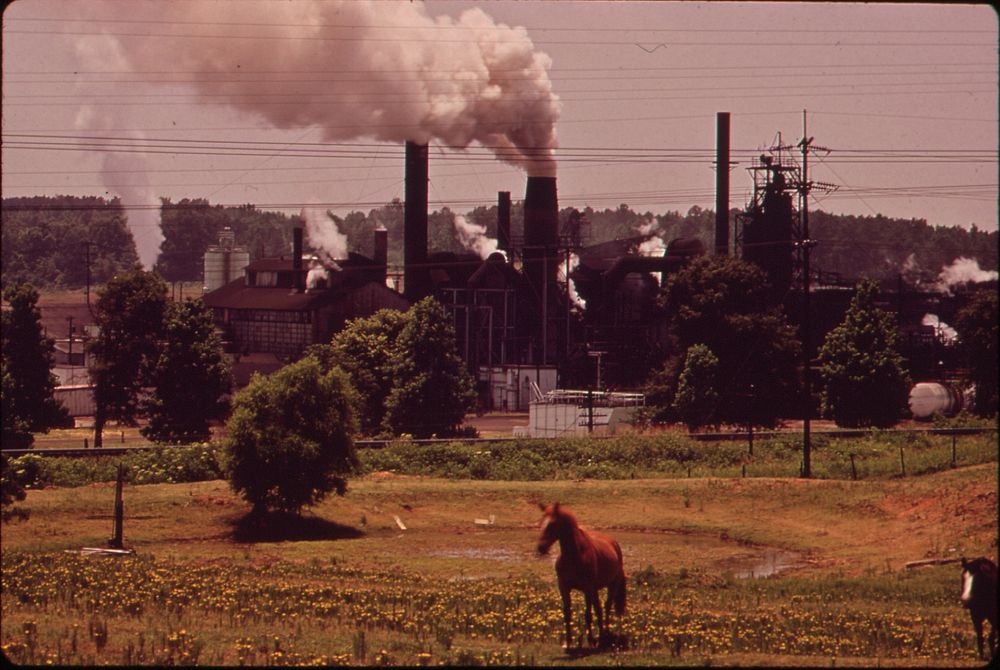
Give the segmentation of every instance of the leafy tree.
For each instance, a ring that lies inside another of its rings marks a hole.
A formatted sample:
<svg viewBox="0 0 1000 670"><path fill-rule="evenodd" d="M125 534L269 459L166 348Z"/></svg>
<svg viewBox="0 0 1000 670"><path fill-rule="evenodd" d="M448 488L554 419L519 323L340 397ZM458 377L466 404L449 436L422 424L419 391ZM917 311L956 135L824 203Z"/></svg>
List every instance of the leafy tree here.
<svg viewBox="0 0 1000 670"><path fill-rule="evenodd" d="M717 425L717 407L720 395L716 389L719 370L719 361L709 348L701 344L690 346L686 352L684 368L679 377L677 391L674 400L674 406L678 416L692 430L708 425Z"/></svg>
<svg viewBox="0 0 1000 670"><path fill-rule="evenodd" d="M26 492L17 472L6 454L0 454L0 507L4 508L2 512L2 520L6 521L17 513L16 509L6 509L14 503L24 500L26 496Z"/></svg>
<svg viewBox="0 0 1000 670"><path fill-rule="evenodd" d="M960 350L964 356L969 372L969 381L975 386L975 402L974 411L981 416L990 416L996 414L998 406L997 372L998 368L998 297L995 287L976 291L966 305L959 310L956 316L954 325L958 333Z"/></svg>
<svg viewBox="0 0 1000 670"><path fill-rule="evenodd" d="M380 429L386 412L385 404L395 382L390 369L391 357L398 337L407 321L407 315L397 310L383 309L369 317L354 319L332 338L331 345L323 345L309 350L320 359L326 370L336 365L347 372L359 397L359 413L361 430L366 434L374 434Z"/></svg>
<svg viewBox="0 0 1000 670"><path fill-rule="evenodd" d="M473 408L475 397L474 386L457 351L454 330L444 308L431 296L411 307L407 315L407 321L399 335L389 363L389 370L393 380L393 387L386 401L385 428L397 434L409 433L419 438L454 434L463 421L466 412Z"/></svg>
<svg viewBox="0 0 1000 670"><path fill-rule="evenodd" d="M893 316L877 308L874 303L879 288L874 281L865 280L856 285L855 294L841 324L828 333L818 353L821 381L821 404L824 415L831 417L839 426L854 427L889 427L896 424L905 412L911 382L901 356L896 348L898 334Z"/></svg>
<svg viewBox="0 0 1000 670"><path fill-rule="evenodd" d="M254 375L249 385L237 394L233 403L233 412L227 424L226 469L231 487L253 505L253 514L258 516L269 510L298 513L302 507L319 502L333 489L341 496L346 490L346 476L356 471L359 466L352 439L357 426L354 414L354 393L346 373L336 368L324 372L317 358L309 356L268 376Z"/></svg>
<svg viewBox="0 0 1000 670"><path fill-rule="evenodd" d="M159 344L167 302L167 285L158 275L137 268L112 279L100 294L96 303L95 320L100 329L99 334L90 344L93 361L90 373L94 387L95 409L95 426L94 447L102 446L103 427L108 420L115 420L126 425L135 425L139 408L140 394L159 355Z"/></svg>
<svg viewBox="0 0 1000 670"><path fill-rule="evenodd" d="M204 254L208 246L217 244L220 232L227 226L231 228L240 245L246 247L254 258L285 253L292 239L291 229L302 224L300 217L258 210L252 205L233 207L211 205L206 199L183 199L175 204L164 197L161 201L161 227L164 237L156 269L168 281L194 280L202 277Z"/></svg>
<svg viewBox="0 0 1000 670"><path fill-rule="evenodd" d="M667 357L659 382L662 389L679 388L679 384L663 378L665 373L681 375L682 367L677 360L693 345L703 344L717 357L719 373L715 388L718 398L718 422L745 423L748 419L757 425L772 426L776 424L781 412L793 407L797 389L799 353L801 346L780 307L770 303L769 288L764 273L756 265L728 256L703 256L693 260L683 269L668 278L661 300L669 316L668 326L675 353ZM762 401L755 403L748 418L745 390L752 386ZM661 401L673 403L675 399L663 397Z"/></svg>
<svg viewBox="0 0 1000 670"><path fill-rule="evenodd" d="M146 437L157 442L183 444L208 440L210 436L210 422L224 415L229 406L225 397L232 389L232 373L215 330L211 313L201 300L189 299L181 303L171 303L166 310L162 333L162 344L149 378L152 392L143 405L149 423L139 430Z"/></svg>
<svg viewBox="0 0 1000 670"><path fill-rule="evenodd" d="M127 226L127 217L118 199L108 201L97 197L52 196L21 198L3 198L1 231L2 237L2 275L4 284L24 282L39 287L57 286L72 287L83 286L89 278L92 283L104 283L117 272L127 270L138 261L134 243Z"/></svg>
<svg viewBox="0 0 1000 670"><path fill-rule="evenodd" d="M11 308L2 312L2 396L3 426L2 441L4 448L21 448L32 444L32 432L47 432L49 428L67 424L68 412L53 396L53 390L58 383L51 371L54 347L53 340L44 336L40 311L37 306L39 294L32 286L22 284L9 286L3 293Z"/></svg>

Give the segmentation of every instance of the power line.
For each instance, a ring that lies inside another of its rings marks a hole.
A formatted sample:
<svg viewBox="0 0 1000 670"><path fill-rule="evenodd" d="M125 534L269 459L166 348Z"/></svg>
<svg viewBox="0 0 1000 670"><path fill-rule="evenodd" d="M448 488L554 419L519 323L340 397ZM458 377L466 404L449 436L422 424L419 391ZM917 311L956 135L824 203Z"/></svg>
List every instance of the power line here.
<svg viewBox="0 0 1000 670"><path fill-rule="evenodd" d="M5 23L36 22L122 24L137 24L170 25L286 28L290 27L305 28L312 30L324 28L335 29L363 29L380 28L394 30L398 29L480 31L479 27L473 28L459 23L444 25L436 23L418 26L401 26L394 24L365 23L361 24L311 23L271 23L224 21L194 21L151 19L124 19L100 17L80 18L52 17L18 17L5 20ZM629 32L677 33L778 33L807 34L841 33L841 29L805 28L699 28L695 27L673 28L652 28L648 26L589 27L551 26L532 25L531 31L558 32ZM851 34L896 34L900 33L919 34L996 34L993 30L988 29L906 28L879 29L875 28L851 28Z"/></svg>
<svg viewBox="0 0 1000 670"><path fill-rule="evenodd" d="M274 35L258 34L247 35L200 33L115 32L95 30L58 31L54 30L28 30L16 29L5 29L4 34L67 36L77 37L82 35L112 37L178 39L250 40L338 42L367 43L400 43L466 44L479 45L479 40L474 38L458 39L435 37L420 38L399 36L385 37L363 36ZM950 40L939 42L933 42L924 40L911 42L887 41L866 42L846 41L840 39L830 42L807 41L799 42L779 42L768 40L738 41L728 40L722 46L743 48L752 47L772 49L776 47L817 48L887 48L914 47L923 49L932 47L965 48L996 48L995 43ZM637 46L641 39L620 40L588 40L592 46ZM715 39L701 42L689 41L672 42L669 46L674 47L709 46L716 50L721 44ZM565 40L531 39L532 44L579 46L580 40Z"/></svg>

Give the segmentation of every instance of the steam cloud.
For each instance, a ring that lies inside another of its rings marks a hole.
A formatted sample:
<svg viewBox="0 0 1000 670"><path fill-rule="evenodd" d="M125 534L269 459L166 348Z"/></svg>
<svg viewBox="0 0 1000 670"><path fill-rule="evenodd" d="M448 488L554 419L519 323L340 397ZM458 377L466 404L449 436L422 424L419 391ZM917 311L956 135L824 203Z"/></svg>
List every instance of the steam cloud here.
<svg viewBox="0 0 1000 670"><path fill-rule="evenodd" d="M258 115L280 129L319 127L326 142L369 137L382 141L427 143L434 138L451 147L464 148L475 142L492 148L501 160L524 169L529 175L554 176L555 123L560 111L548 75L552 59L535 49L524 28L499 24L479 8L465 10L457 19L447 16L430 17L422 3L299 0L284 2L174 2L157 4L157 21L181 23L189 37L180 42L171 39L123 40L121 46L135 71L158 71L167 63L178 72L192 73L194 89L207 101L224 100L230 107Z"/></svg>
<svg viewBox="0 0 1000 670"><path fill-rule="evenodd" d="M982 271L977 260L961 257L955 260L950 266L943 268L939 274L939 280L937 287L941 292L950 293L953 286L965 283L979 283L998 279L998 271Z"/></svg>
<svg viewBox="0 0 1000 670"><path fill-rule="evenodd" d="M580 263L580 259L578 255L574 253L570 253L568 261L564 260L560 263L557 274L557 281L563 284L568 283L568 291L570 299L574 305L581 309L586 308L586 302L578 294L576 290L575 284L569 276L572 272Z"/></svg>
<svg viewBox="0 0 1000 670"><path fill-rule="evenodd" d="M140 262L146 270L151 270L156 263L164 237L160 225L159 201L149 182L146 159L140 154L106 151L102 153L101 166L102 180L108 188L118 195L126 211L127 223L133 239ZM119 130L127 126L113 108L103 107L101 112L96 106L87 105L81 108L76 115L75 124L76 129L103 131L102 135L115 135L135 139L144 139L141 132ZM117 43L97 38L82 38L76 44L77 53L82 63L95 69L123 66L125 58ZM115 183L130 180L128 184Z"/></svg>
<svg viewBox="0 0 1000 670"><path fill-rule="evenodd" d="M328 264L339 270L336 260L347 258L348 254L347 236L341 232L333 219L326 213L314 208L304 207L301 211L300 216L305 222L305 234L310 244L323 258Z"/></svg>
<svg viewBox="0 0 1000 670"><path fill-rule="evenodd" d="M953 327L942 321L936 314L928 313L922 317L921 325L934 327L937 336L942 340L948 343L954 343L958 338L958 333Z"/></svg>
<svg viewBox="0 0 1000 670"><path fill-rule="evenodd" d="M460 243L468 250L476 252L483 260L498 250L498 240L486 236L486 227L470 222L462 214L455 214L453 224Z"/></svg>

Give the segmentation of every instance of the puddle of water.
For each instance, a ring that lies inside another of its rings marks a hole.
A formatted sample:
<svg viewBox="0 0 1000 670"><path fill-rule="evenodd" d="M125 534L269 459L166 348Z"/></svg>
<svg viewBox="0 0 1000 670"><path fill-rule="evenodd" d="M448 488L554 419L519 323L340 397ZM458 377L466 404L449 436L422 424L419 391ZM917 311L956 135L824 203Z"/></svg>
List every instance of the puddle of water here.
<svg viewBox="0 0 1000 670"><path fill-rule="evenodd" d="M730 564L737 568L732 572L736 578L742 579L765 578L776 575L781 572L801 565L801 556L794 552L779 550L768 550L763 555L744 560L734 561Z"/></svg>
<svg viewBox="0 0 1000 670"><path fill-rule="evenodd" d="M489 548L485 549L473 548L457 549L430 552L429 556L445 558L468 558L485 560L508 561L513 561L523 559L522 552L517 552L506 549L498 548Z"/></svg>

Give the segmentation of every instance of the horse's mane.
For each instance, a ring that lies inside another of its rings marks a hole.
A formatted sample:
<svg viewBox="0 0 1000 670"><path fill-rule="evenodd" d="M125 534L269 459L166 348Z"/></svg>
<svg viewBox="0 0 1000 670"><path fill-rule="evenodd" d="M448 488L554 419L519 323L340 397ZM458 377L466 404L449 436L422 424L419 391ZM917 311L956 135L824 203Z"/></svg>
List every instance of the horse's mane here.
<svg viewBox="0 0 1000 670"><path fill-rule="evenodd" d="M555 503L550 508L549 514L555 519L560 519L564 520L572 526L579 528L579 524L574 514L569 510L557 503Z"/></svg>

